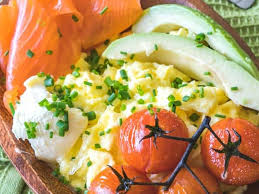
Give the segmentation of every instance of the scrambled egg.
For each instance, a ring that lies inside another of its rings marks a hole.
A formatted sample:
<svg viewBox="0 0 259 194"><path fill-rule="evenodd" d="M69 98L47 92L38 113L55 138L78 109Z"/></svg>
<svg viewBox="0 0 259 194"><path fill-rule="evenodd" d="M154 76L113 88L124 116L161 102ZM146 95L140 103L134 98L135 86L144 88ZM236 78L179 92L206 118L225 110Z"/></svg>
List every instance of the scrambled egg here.
<svg viewBox="0 0 259 194"><path fill-rule="evenodd" d="M83 187L85 183L89 186L94 177L108 165L123 164L123 160L120 156L118 143L117 145L118 132L121 122L133 113L139 110L145 109L152 104L155 107L170 110L168 96L173 95L177 100L181 101L181 105L176 107L176 114L184 121L188 128L190 136L194 134L202 119L205 115L212 116L212 124L225 117L230 117L234 118L238 117L246 119L257 125L259 124L259 115L254 111L235 105L225 94L223 90L203 82L192 80L187 76L175 69L173 65L167 66L162 64L150 63L142 63L135 61L127 61L122 66L116 65L109 66L102 75L98 75L90 71L90 65L84 60L87 56L84 52L75 67L80 69L76 77L72 74L67 75L64 80L58 80L57 83L64 86L73 86L73 90L78 92L78 96L74 100L73 104L84 112L94 111L96 114L96 119L89 119L88 126L71 150L62 158L58 162L60 166L60 171L71 183L75 187ZM107 102L109 88L104 82L107 77L118 81L124 85L128 85L128 89L131 99L125 100L115 99L110 106ZM200 145L193 151L191 159L196 161L200 154ZM183 80L178 89L171 86L172 82L178 79ZM121 70L125 70L127 74L128 80L122 79Z"/></svg>

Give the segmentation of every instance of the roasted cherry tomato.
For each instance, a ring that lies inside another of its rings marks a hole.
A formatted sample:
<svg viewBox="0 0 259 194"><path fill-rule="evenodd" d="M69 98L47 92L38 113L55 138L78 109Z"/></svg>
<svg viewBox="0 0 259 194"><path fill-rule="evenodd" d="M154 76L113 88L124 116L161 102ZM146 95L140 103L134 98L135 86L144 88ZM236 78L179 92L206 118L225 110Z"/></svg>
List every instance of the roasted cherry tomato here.
<svg viewBox="0 0 259 194"><path fill-rule="evenodd" d="M164 191L164 187L160 187L159 192L159 194L200 194L205 193L205 191L199 183L186 169L182 169L178 174L175 179L171 186L169 187L168 191ZM221 193L219 187L219 185L215 177L214 177L204 168L200 168L194 167L196 168L191 168L191 169L203 184L209 192L210 193ZM163 181L165 181L170 177L168 177Z"/></svg>
<svg viewBox="0 0 259 194"><path fill-rule="evenodd" d="M212 128L215 133L221 140L225 145L224 147L215 137L210 131L207 131L204 137L203 137L201 150L203 160L205 164L209 170L214 175L223 182L229 184L240 185L249 184L259 180L259 128L247 121L242 119L233 119L229 118L220 121L214 124Z"/></svg>
<svg viewBox="0 0 259 194"><path fill-rule="evenodd" d="M180 137L187 138L188 136L188 131L186 126L182 120L175 114L166 110L160 110L158 113L155 108L153 110L154 114L151 114L149 110L143 110L135 113L126 119L121 127L120 132L120 146L124 160L130 165L142 172L151 173L156 173L174 169L181 158L186 148L187 143L182 141L163 138L161 137L152 137L155 133L149 128L156 127L152 130L164 130L157 133L162 133L163 135ZM156 117L157 123L159 127L156 126L155 117ZM143 139L145 136L150 138Z"/></svg>
<svg viewBox="0 0 259 194"><path fill-rule="evenodd" d="M96 176L92 182L89 189L89 194L115 194L117 189L118 193L125 193L127 190L125 192L123 184L121 186L121 183L118 178L110 167L107 167ZM128 178L136 182L142 182L147 183L151 181L146 177L146 175L141 173L137 171L133 168L129 166L124 166L123 168ZM131 185L128 190L127 194L142 194L144 193L153 194L157 193L157 189L155 187L151 186L135 185ZM118 165L117 165L113 167L123 178L125 178L122 171L122 167Z"/></svg>

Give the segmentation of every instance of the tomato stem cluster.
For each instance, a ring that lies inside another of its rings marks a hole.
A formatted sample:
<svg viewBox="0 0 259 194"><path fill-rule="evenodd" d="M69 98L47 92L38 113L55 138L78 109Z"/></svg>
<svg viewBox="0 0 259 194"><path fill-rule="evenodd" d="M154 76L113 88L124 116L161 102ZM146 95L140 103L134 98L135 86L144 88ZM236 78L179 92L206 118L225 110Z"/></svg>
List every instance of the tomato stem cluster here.
<svg viewBox="0 0 259 194"><path fill-rule="evenodd" d="M153 143L157 149L156 141L158 137L163 138L176 140L180 141L184 141L189 143L181 159L176 167L166 182L153 182L149 183L135 182L136 177L132 179L128 178L122 167L123 176L119 174L116 170L110 167L115 175L119 178L120 184L116 189L116 193L120 193L122 190L125 193L127 193L132 185L149 185L164 186L164 190L168 190L171 185L175 179L177 175L182 168L185 168L201 186L207 194L210 192L208 190L195 173L191 169L187 164L187 160L198 139L206 128L211 132L224 148L222 150L212 149L217 152L225 154L225 161L224 172L223 176L225 176L231 156L235 156L239 157L248 161L257 163L255 160L244 154L239 151L238 148L241 143L241 136L233 129L234 133L239 139L235 142L231 142L231 136L228 130L228 143L224 144L220 138L216 134L213 130L210 125L211 118L206 115L201 124L195 134L190 138L184 138L165 135L173 131L164 131L159 125L159 121L157 116L155 113L155 126L146 125L145 127L150 130L150 133L142 138L139 143L144 140L153 137Z"/></svg>

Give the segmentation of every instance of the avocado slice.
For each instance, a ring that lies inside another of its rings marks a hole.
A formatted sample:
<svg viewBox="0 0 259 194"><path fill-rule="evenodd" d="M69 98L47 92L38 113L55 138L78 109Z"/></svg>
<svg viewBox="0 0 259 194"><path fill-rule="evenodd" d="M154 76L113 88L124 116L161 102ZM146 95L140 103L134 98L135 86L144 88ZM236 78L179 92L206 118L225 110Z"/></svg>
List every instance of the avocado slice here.
<svg viewBox="0 0 259 194"><path fill-rule="evenodd" d="M209 46L225 56L239 64L253 76L259 80L259 72L257 68L245 51L243 51L237 43L228 32L227 32L217 23L212 19L206 15L198 11L184 6L173 4L166 4L162 5L154 6L144 11L142 16L132 28L133 32L137 33L156 32L167 32L183 27L187 29L191 32L196 34L203 33L206 35L206 39L205 39Z"/></svg>
<svg viewBox="0 0 259 194"><path fill-rule="evenodd" d="M157 33L152 33L134 34L115 41L103 52L103 57L113 60L121 60L128 59L134 54L134 60L145 62L156 62L162 64L174 65L179 70L195 79L214 83L218 87L223 88L230 99L231 99L237 104L259 111L259 81L257 80L241 67L216 51L205 46L197 47L197 43L193 40L188 38L161 33ZM211 72L210 76L204 74L206 72ZM128 54L121 54L121 51ZM234 87L239 90L233 90Z"/></svg>

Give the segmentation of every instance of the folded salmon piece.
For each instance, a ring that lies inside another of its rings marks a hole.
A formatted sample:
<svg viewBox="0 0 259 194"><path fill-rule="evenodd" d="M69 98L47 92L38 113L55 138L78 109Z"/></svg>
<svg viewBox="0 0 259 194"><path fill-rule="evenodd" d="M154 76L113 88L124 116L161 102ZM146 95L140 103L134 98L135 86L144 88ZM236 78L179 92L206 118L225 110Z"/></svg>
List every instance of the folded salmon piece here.
<svg viewBox="0 0 259 194"><path fill-rule="evenodd" d="M81 34L83 42L83 48L86 49L106 40L108 38L123 31L129 27L139 18L143 11L141 7L140 0L88 0L84 1L80 0L74 0L75 5L80 12L84 16L85 20L83 22L83 28Z"/></svg>
<svg viewBox="0 0 259 194"><path fill-rule="evenodd" d="M7 17L6 21L0 19L0 25L6 26L9 30L0 32L0 61L2 71L6 73L6 93L3 99L7 108L10 103L14 103L18 96L24 92L24 88L23 84L26 79L40 72L53 75L55 79L60 76L65 75L71 71L70 67L79 59L82 48L86 49L103 41L115 34L119 33L127 28L135 22L142 12L139 0L49 0L11 0L8 5L0 6L0 17L6 13Z"/></svg>

